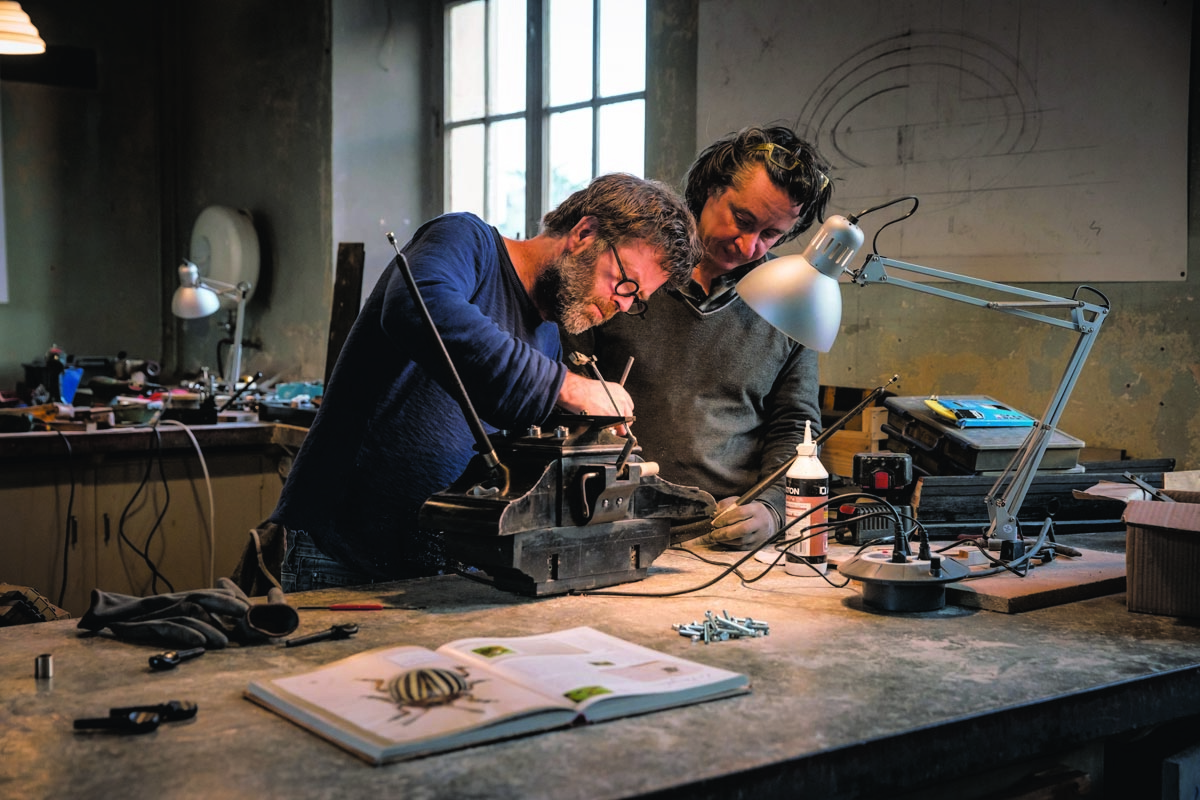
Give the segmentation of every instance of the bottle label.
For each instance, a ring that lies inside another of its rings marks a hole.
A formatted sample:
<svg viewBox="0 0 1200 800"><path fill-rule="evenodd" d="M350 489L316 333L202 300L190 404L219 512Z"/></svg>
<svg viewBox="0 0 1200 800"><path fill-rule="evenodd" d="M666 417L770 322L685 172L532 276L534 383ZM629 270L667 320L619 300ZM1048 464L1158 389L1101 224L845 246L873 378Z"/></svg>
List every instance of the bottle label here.
<svg viewBox="0 0 1200 800"><path fill-rule="evenodd" d="M811 563L820 563L826 560L828 548L828 535L824 528L828 516L826 508L821 508L806 517L787 532L787 538L805 537L803 541L790 548L788 552L789 560L800 556ZM786 477L785 482L785 510L788 521L798 518L828 499L829 489L827 477L816 479ZM813 535L809 535L815 526L820 532Z"/></svg>

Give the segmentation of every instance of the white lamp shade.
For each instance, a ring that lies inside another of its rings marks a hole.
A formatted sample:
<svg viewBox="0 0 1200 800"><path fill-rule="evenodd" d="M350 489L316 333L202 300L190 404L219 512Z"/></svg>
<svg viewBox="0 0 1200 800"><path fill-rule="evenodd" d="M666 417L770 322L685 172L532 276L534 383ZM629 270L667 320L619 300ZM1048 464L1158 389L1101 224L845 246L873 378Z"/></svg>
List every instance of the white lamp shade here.
<svg viewBox="0 0 1200 800"><path fill-rule="evenodd" d="M192 319L206 317L216 313L220 308L220 297L213 291L204 287L179 287L172 298L172 313L177 317L185 319Z"/></svg>
<svg viewBox="0 0 1200 800"><path fill-rule="evenodd" d="M45 53L46 46L29 17L21 8L20 3L3 0L0 4L0 54L17 55L27 55Z"/></svg>
<svg viewBox="0 0 1200 800"><path fill-rule="evenodd" d="M749 306L776 328L805 346L824 353L831 348L839 331L842 305L840 287L836 278L846 271L849 263L863 243L863 234L855 219L834 214L825 221L802 253L771 260L754 269L737 284L737 292Z"/></svg>
<svg viewBox="0 0 1200 800"><path fill-rule="evenodd" d="M202 318L216 313L221 305L219 294L202 283L196 265L186 260L178 269L180 284L173 296L171 305L172 313L177 317L185 319Z"/></svg>
<svg viewBox="0 0 1200 800"><path fill-rule="evenodd" d="M792 255L770 260L754 269L737 283L737 292L748 305L769 323L796 341L820 352L828 352L838 335L842 309L841 289L837 280L818 272L803 255Z"/></svg>

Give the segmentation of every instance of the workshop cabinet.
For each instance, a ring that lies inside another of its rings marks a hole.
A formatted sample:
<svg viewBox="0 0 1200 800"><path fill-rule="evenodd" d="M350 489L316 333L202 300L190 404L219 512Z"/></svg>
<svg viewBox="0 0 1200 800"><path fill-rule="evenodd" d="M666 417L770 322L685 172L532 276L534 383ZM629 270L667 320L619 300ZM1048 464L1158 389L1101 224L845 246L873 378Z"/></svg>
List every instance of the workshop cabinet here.
<svg viewBox="0 0 1200 800"><path fill-rule="evenodd" d="M64 459L51 464L0 464L0 582L32 587L52 602L77 614L86 609L91 588L96 585L96 562L93 546L79 543L80 527L77 521L94 519L94 493L80 484L85 472L81 465L74 467ZM91 551L94 557L80 558L83 551ZM85 527L84 536L90 536L90 524ZM64 557L66 581L63 589Z"/></svg>
<svg viewBox="0 0 1200 800"><path fill-rule="evenodd" d="M141 596L213 586L214 579L232 574L252 530L272 512L282 488L279 463L289 455L276 446L202 446L204 464L190 443L186 447L152 448L140 443L113 452L62 454L30 460L0 459L0 582L31 587L78 618L88 609L92 588ZM215 511L215 525L210 525L211 511Z"/></svg>
<svg viewBox="0 0 1200 800"><path fill-rule="evenodd" d="M90 520L94 535L97 586L105 590L141 596L185 589L211 587L216 578L230 575L248 539L248 531L263 521L273 509L282 487L275 464L262 455L207 453L208 483L196 455L170 455L153 464L147 477L145 462L111 461L93 471L94 517ZM212 506L210 510L208 482L212 485ZM161 576L156 582L151 563Z"/></svg>

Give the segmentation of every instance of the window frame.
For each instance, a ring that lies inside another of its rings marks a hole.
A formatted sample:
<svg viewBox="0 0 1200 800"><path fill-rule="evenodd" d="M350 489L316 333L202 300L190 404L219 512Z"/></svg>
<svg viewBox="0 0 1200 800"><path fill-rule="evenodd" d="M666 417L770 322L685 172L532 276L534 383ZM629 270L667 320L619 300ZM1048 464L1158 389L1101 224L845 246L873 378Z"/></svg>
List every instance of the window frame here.
<svg viewBox="0 0 1200 800"><path fill-rule="evenodd" d="M546 32L549 0L526 0L526 93L525 110L493 115L485 105L481 116L452 121L447 120L449 81L446 20L451 7L471 2L484 2L485 7L493 0L442 0L434 56L437 66L437 119L438 167L435 179L437 192L443 211L459 210L450 208L447 149L451 130L476 125L483 125L484 159L489 151L491 128L495 123L524 117L525 123L525 214L523 235L528 238L538 234L551 192L548 159L548 142L550 122L553 115L590 108L592 131L590 173L594 176L598 168L600 155L599 127L601 108L635 100L642 100L646 119L642 130L644 153L642 175L651 175L650 109L651 85L651 14L664 0L646 0L646 30L647 50L645 79L642 91L599 97L600 77L599 72L600 0L592 0L592 86L589 98L552 107L547 98L548 70ZM484 175L485 214L489 188L489 175ZM485 52L485 88L487 84L487 56ZM493 46L489 38L484 48Z"/></svg>

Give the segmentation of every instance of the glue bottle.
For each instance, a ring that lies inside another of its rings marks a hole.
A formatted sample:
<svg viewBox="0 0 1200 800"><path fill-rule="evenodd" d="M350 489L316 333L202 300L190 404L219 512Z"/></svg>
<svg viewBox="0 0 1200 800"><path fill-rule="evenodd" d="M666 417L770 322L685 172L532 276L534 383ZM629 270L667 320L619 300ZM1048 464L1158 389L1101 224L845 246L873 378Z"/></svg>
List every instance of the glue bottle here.
<svg viewBox="0 0 1200 800"><path fill-rule="evenodd" d="M798 457L785 475L785 511L788 523L829 499L829 475L817 456L817 447L811 436L811 421L806 421L804 441L797 446ZM785 571L791 575L812 577L818 573L825 574L827 569L828 535L824 528L827 521L827 510L822 507L788 530L784 535L790 539L808 535L815 526L821 532L793 546L786 554Z"/></svg>

